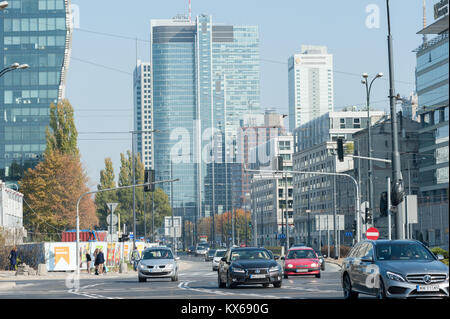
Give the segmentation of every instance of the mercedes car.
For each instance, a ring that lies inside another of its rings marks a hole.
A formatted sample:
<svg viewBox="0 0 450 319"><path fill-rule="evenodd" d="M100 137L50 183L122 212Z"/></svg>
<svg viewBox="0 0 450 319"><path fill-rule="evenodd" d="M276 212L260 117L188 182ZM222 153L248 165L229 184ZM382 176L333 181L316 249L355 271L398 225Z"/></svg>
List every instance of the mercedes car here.
<svg viewBox="0 0 450 319"><path fill-rule="evenodd" d="M341 270L343 291L345 299L356 299L359 294L366 294L375 296L379 299L390 298L449 298L449 267L440 261L444 258L440 255L435 256L425 245L418 241L412 240L364 240L355 245L345 259Z"/></svg>
<svg viewBox="0 0 450 319"><path fill-rule="evenodd" d="M265 287L267 287L271 284L276 288L280 288L282 284L282 268L275 260L273 254L265 248L229 248L219 263L218 276L218 284L219 288L234 288L239 285L252 285L261 284Z"/></svg>
<svg viewBox="0 0 450 319"><path fill-rule="evenodd" d="M138 269L138 278L139 282L144 282L150 278L171 278L172 281L178 281L178 269L177 260L179 260L179 257L174 257L172 252L170 248L152 247L144 250L141 258L138 264L137 271Z"/></svg>

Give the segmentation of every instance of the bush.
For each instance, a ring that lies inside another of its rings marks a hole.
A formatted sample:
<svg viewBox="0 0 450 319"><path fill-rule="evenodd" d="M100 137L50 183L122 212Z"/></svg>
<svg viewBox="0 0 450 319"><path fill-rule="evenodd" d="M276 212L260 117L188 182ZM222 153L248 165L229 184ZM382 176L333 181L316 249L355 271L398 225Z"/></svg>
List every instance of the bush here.
<svg viewBox="0 0 450 319"><path fill-rule="evenodd" d="M321 251L322 255L327 255L327 257L334 256L335 254L335 248L334 246L330 246L330 256L328 256L328 246L322 246ZM347 256L351 249L351 247L342 245L340 247L340 256L341 258L345 258Z"/></svg>
<svg viewBox="0 0 450 319"><path fill-rule="evenodd" d="M441 255L444 256L444 259L449 259L449 252L439 247L435 247L430 249L433 253L434 254L437 256L437 255Z"/></svg>

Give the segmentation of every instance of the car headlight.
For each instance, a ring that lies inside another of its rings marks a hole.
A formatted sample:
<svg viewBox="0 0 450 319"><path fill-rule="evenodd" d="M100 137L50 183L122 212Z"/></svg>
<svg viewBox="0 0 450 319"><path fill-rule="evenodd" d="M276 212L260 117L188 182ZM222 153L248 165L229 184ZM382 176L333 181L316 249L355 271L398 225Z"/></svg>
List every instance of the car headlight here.
<svg viewBox="0 0 450 319"><path fill-rule="evenodd" d="M276 272L281 271L281 268L279 266L275 266L270 268L269 267L269 272Z"/></svg>
<svg viewBox="0 0 450 319"><path fill-rule="evenodd" d="M386 275L388 279L396 281L405 282L405 279L400 275L395 273L389 272L387 272Z"/></svg>
<svg viewBox="0 0 450 319"><path fill-rule="evenodd" d="M292 268L294 266L292 264L288 264L288 268Z"/></svg>
<svg viewBox="0 0 450 319"><path fill-rule="evenodd" d="M166 266L169 270L170 269L174 268L174 265L173 264L169 264Z"/></svg>
<svg viewBox="0 0 450 319"><path fill-rule="evenodd" d="M139 268L142 269L146 268L145 267L145 265L143 264L139 264Z"/></svg>
<svg viewBox="0 0 450 319"><path fill-rule="evenodd" d="M245 270L241 268L233 268L232 271L236 273L245 273Z"/></svg>

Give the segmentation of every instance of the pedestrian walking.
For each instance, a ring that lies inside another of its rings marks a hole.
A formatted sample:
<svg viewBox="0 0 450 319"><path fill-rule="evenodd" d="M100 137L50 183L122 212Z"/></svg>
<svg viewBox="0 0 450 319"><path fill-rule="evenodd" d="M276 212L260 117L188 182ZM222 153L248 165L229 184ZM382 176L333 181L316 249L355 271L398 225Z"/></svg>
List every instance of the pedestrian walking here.
<svg viewBox="0 0 450 319"><path fill-rule="evenodd" d="M87 252L86 250L86 256L87 270L88 274L90 274L91 262L91 257L88 250Z"/></svg>
<svg viewBox="0 0 450 319"><path fill-rule="evenodd" d="M17 248L14 246L9 255L10 265L9 271L10 270L12 271L16 270L17 258Z"/></svg>
<svg viewBox="0 0 450 319"><path fill-rule="evenodd" d="M98 272L99 265L98 262L98 257L97 259L99 251L99 250L100 249L96 248L93 255L94 260L95 274L96 275L100 274Z"/></svg>
<svg viewBox="0 0 450 319"><path fill-rule="evenodd" d="M96 258L96 262L98 265L98 274L103 274L103 265L105 261L103 252L101 248L100 248Z"/></svg>

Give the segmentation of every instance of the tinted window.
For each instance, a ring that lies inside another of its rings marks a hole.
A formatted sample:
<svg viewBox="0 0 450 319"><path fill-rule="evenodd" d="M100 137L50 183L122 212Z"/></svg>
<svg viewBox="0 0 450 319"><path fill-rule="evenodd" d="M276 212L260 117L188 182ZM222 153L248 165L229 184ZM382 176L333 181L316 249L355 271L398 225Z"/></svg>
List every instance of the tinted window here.
<svg viewBox="0 0 450 319"><path fill-rule="evenodd" d="M303 249L301 250L290 250L288 253L287 259L302 259L317 258L315 253L313 250L307 249Z"/></svg>
<svg viewBox="0 0 450 319"><path fill-rule="evenodd" d="M143 259L173 259L173 256L171 251L167 249L154 249L156 250L152 250L144 251L142 260Z"/></svg>
<svg viewBox="0 0 450 319"><path fill-rule="evenodd" d="M221 257L225 256L226 251L216 251L215 253L215 257Z"/></svg>
<svg viewBox="0 0 450 319"><path fill-rule="evenodd" d="M426 261L430 261L435 260L434 256L423 246L417 243L388 243L384 244L376 244L376 255L378 260L392 260L415 261L419 260Z"/></svg>
<svg viewBox="0 0 450 319"><path fill-rule="evenodd" d="M268 252L269 251L258 249L250 250L236 250L231 252L231 259L232 261L241 260L268 260L272 259L272 258Z"/></svg>

